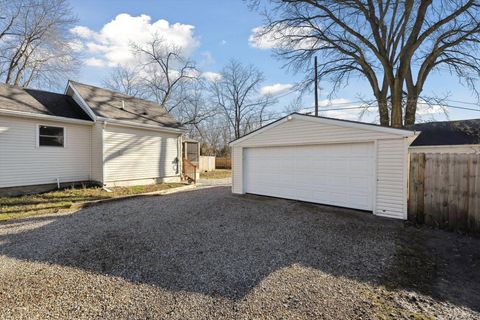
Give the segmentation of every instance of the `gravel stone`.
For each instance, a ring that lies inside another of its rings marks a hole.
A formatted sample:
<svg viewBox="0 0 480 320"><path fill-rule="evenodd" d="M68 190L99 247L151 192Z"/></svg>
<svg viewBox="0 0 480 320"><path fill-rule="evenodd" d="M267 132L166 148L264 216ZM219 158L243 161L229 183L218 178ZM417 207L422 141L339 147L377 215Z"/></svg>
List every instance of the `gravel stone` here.
<svg viewBox="0 0 480 320"><path fill-rule="evenodd" d="M379 218L367 213L299 202L248 195L232 195L229 187L210 187L204 189L161 196L116 201L82 209L74 213L53 215L0 223L0 319L11 319L287 319L369 319L401 318L480 319L480 240L427 228L416 228L401 221Z"/></svg>

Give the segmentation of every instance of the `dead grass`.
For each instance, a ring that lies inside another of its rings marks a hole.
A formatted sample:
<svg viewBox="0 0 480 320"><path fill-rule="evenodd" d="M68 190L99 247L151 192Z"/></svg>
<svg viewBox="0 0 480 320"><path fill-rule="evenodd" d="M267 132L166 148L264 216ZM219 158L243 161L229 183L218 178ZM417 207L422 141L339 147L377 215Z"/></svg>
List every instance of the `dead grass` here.
<svg viewBox="0 0 480 320"><path fill-rule="evenodd" d="M231 170L219 169L216 170L207 172L201 172L200 174L200 178L207 179L221 179L231 177Z"/></svg>
<svg viewBox="0 0 480 320"><path fill-rule="evenodd" d="M112 192L107 192L98 187L71 188L39 194L14 197L0 197L0 221L22 218L36 215L61 212L69 209L75 204L92 201L106 199L117 198L125 196L151 192L158 191L184 186L184 184L178 183L164 183L153 185L111 188Z"/></svg>

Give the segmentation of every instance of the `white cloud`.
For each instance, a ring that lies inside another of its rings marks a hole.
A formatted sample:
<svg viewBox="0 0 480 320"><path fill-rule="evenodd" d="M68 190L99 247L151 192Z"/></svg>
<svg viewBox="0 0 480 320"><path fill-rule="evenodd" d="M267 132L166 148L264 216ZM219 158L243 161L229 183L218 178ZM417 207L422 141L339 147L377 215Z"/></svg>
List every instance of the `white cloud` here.
<svg viewBox="0 0 480 320"><path fill-rule="evenodd" d="M88 66L97 67L104 67L108 64L105 61L97 58L89 58L84 60L84 64Z"/></svg>
<svg viewBox="0 0 480 320"><path fill-rule="evenodd" d="M417 105L417 114L420 115L429 115L442 114L446 111L445 110L442 106L436 104L432 105L430 105L424 102L419 102Z"/></svg>
<svg viewBox="0 0 480 320"><path fill-rule="evenodd" d="M224 46L225 44L226 46L227 42L226 40L221 40L220 43L220 45Z"/></svg>
<svg viewBox="0 0 480 320"><path fill-rule="evenodd" d="M268 85L270 86L265 86L260 89L260 93L263 95L275 95L284 93L293 88L295 86L292 84L286 84L276 83L278 84Z"/></svg>
<svg viewBox="0 0 480 320"><path fill-rule="evenodd" d="M71 29L70 28L70 32L82 38L90 38L94 36L95 34L94 32L87 27L83 26L77 26Z"/></svg>
<svg viewBox="0 0 480 320"><path fill-rule="evenodd" d="M82 42L79 40L74 40L70 42L69 45L72 51L73 50L75 52L79 52L83 50L84 50L84 46Z"/></svg>
<svg viewBox="0 0 480 320"><path fill-rule="evenodd" d="M222 77L223 76L219 73L213 72L203 72L201 76L209 81L214 82L219 81Z"/></svg>
<svg viewBox="0 0 480 320"><path fill-rule="evenodd" d="M213 56L210 51L205 51L201 53L202 59L199 63L199 65L204 67L207 66L211 65L215 63L215 60Z"/></svg>
<svg viewBox="0 0 480 320"><path fill-rule="evenodd" d="M262 26L258 27L252 29L252 33L249 38L249 43L251 47L264 50L275 49L311 49L319 46L313 38L305 39L305 36L311 34L311 29L307 27L290 27L279 24L274 28L270 30Z"/></svg>
<svg viewBox="0 0 480 320"><path fill-rule="evenodd" d="M132 16L124 13L118 15L111 21L103 26L101 30L97 32L83 26L78 26L70 30L74 34L83 40L93 58L106 60L109 66L123 65L127 65L135 60L134 56L131 51L131 45L134 43L141 46L151 40L153 35L159 35L169 44L173 45L181 50L183 54L190 55L195 47L197 47L199 43L198 39L193 36L194 26L180 23L170 24L167 20L161 19L153 22L149 15Z"/></svg>

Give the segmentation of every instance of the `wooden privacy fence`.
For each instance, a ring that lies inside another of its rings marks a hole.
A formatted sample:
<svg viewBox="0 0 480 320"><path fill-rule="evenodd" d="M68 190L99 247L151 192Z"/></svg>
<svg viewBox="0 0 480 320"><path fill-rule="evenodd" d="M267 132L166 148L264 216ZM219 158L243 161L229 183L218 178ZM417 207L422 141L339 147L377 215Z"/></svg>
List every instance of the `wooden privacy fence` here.
<svg viewBox="0 0 480 320"><path fill-rule="evenodd" d="M216 161L215 160L215 156L200 156L199 159L199 170L204 171L210 171L215 170Z"/></svg>
<svg viewBox="0 0 480 320"><path fill-rule="evenodd" d="M215 161L215 165L216 169L231 169L231 159L229 158L221 158L217 157Z"/></svg>
<svg viewBox="0 0 480 320"><path fill-rule="evenodd" d="M451 230L456 230L474 233L480 233L480 154L451 154L429 153L411 154L409 194L409 220Z"/></svg>

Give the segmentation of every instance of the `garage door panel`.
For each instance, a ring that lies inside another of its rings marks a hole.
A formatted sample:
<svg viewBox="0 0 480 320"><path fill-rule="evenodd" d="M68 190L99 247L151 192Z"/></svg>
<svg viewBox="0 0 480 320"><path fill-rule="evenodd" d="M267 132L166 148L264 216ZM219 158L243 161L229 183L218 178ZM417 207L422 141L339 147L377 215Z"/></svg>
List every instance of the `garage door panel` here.
<svg viewBox="0 0 480 320"><path fill-rule="evenodd" d="M254 148L246 148L244 158L245 192L334 205L366 210L372 210L373 158L373 143L364 143L362 144L350 144Z"/></svg>

